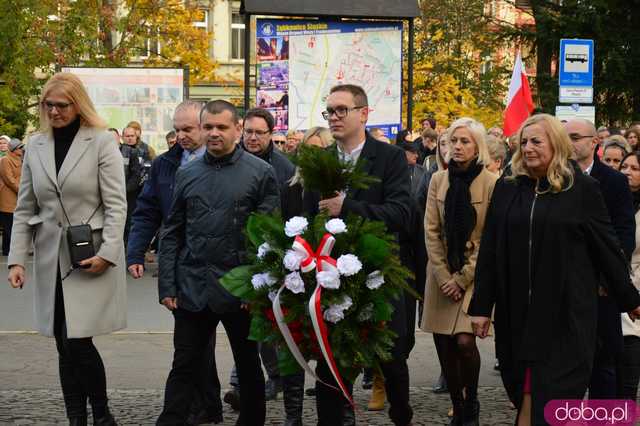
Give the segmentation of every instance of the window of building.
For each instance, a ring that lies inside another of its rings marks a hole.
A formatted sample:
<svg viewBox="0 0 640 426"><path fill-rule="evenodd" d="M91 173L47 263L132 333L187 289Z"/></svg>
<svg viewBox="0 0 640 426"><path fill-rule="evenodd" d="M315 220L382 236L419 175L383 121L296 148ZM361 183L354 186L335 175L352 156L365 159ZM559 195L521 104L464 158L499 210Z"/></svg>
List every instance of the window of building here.
<svg viewBox="0 0 640 426"><path fill-rule="evenodd" d="M193 23L193 25L198 28L200 28L206 31L208 31L209 18L209 10L199 9L197 18Z"/></svg>
<svg viewBox="0 0 640 426"><path fill-rule="evenodd" d="M231 37L231 59L244 59L245 57L244 41L245 35L245 30L244 17L237 12L232 12Z"/></svg>

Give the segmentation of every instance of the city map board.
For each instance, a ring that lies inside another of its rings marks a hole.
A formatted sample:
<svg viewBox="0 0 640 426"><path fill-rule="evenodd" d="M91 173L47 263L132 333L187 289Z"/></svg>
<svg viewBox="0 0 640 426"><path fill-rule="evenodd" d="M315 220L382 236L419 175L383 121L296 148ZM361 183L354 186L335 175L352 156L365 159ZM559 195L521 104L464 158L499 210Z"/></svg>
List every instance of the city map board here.
<svg viewBox="0 0 640 426"><path fill-rule="evenodd" d="M280 131L309 129L314 126L326 126L327 122L322 117L321 113L325 108L325 101L331 87L338 84L352 83L362 86L368 94L370 111L367 126L382 128L388 136L394 137L401 127L402 73L402 22L382 22L262 19L258 19L256 45L258 81L256 106L268 108L277 118L276 130Z"/></svg>
<svg viewBox="0 0 640 426"><path fill-rule="evenodd" d="M154 68L63 68L63 71L75 73L84 84L94 104L99 115L106 121L108 126L118 129L121 134L125 125L131 121L137 121L142 125L142 140L151 145L158 154L167 150L165 134L173 129L173 113L177 105L184 100L184 69Z"/></svg>

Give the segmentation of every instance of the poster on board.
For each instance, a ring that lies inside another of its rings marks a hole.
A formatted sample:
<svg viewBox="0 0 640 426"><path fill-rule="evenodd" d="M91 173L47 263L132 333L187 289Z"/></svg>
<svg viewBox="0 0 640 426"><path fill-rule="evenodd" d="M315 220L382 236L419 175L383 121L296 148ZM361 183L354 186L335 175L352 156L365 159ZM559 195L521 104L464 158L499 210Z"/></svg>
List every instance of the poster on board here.
<svg viewBox="0 0 640 426"><path fill-rule="evenodd" d="M107 123L109 127L117 128L121 132L124 126L131 121L137 121L141 124L143 141L151 145L158 154L167 150L165 134L173 129L173 113L177 105L184 100L184 69L154 68L101 68L65 67L62 71L74 73L79 77L85 86L99 114Z"/></svg>
<svg viewBox="0 0 640 426"><path fill-rule="evenodd" d="M330 89L337 84L356 84L362 86L368 95L370 111L367 126L382 128L389 137L394 137L401 127L402 108L402 22L380 22L267 19L258 19L256 41L257 71L257 106L270 109L277 119L276 130L305 130L315 126L327 126L321 114L325 107L325 101Z"/></svg>

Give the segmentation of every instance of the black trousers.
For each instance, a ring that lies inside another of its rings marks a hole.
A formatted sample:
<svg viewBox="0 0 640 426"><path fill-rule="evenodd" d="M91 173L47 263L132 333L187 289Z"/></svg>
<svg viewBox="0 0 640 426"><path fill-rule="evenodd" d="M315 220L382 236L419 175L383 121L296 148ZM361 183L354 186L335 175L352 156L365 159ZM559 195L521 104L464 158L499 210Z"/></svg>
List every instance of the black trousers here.
<svg viewBox="0 0 640 426"><path fill-rule="evenodd" d="M13 213L4 212L0 212L0 224L3 228L2 235L2 256L8 256L10 248L11 235L13 222Z"/></svg>
<svg viewBox="0 0 640 426"><path fill-rule="evenodd" d="M215 414L222 413L222 404L220 396L221 391L221 387L218 375L215 357L215 351L216 335L214 331L211 336L204 353L201 362L201 371L195 384L196 386L190 410L192 413L197 414L203 410L211 414Z"/></svg>
<svg viewBox="0 0 640 426"><path fill-rule="evenodd" d="M620 314L616 304L611 297L601 297L598 297L598 308L597 341L595 351L591 377L589 387L589 399L615 399L617 392L617 384L616 369L617 359L621 354L623 350L623 340L621 326Z"/></svg>
<svg viewBox="0 0 640 426"><path fill-rule="evenodd" d="M633 401L637 400L638 385L640 378L640 337L631 336L624 336L624 349L623 354L619 357L617 367L617 399L628 399Z"/></svg>
<svg viewBox="0 0 640 426"><path fill-rule="evenodd" d="M406 358L406 337L402 336L395 339L403 343L396 346L402 349L393 354L393 360L381 366L385 381L386 394L390 405L389 416L395 426L406 426L412 421L413 412L409 402L409 373ZM316 381L316 401L318 420L318 426L334 426L343 424L345 413L344 397L341 392L328 387ZM334 386L338 387L325 361L317 361L316 374L321 380ZM345 383L351 394L353 392L353 383Z"/></svg>
<svg viewBox="0 0 640 426"><path fill-rule="evenodd" d="M231 344L234 360L237 365L241 387L240 400L241 409L238 424L245 426L259 426L265 423L264 379L261 371L256 342L248 340L250 324L250 314L244 310L222 314L214 313L208 307L199 312L192 312L179 308L173 312L175 321L174 330L174 356L172 369L167 380L165 391L164 408L157 422L158 425L184 425L189 413L189 408L193 395L194 385L200 372L199 365L210 338L220 321L224 326Z"/></svg>
<svg viewBox="0 0 640 426"><path fill-rule="evenodd" d="M59 368L60 380L63 393L66 411L69 418L87 416L86 404L88 398L92 407L94 418L100 418L106 415L108 401L106 391L106 378L104 366L100 355L93 343L91 337L85 338L68 338L64 305L64 301L61 278L58 271L56 289L54 323L54 334L59 357Z"/></svg>

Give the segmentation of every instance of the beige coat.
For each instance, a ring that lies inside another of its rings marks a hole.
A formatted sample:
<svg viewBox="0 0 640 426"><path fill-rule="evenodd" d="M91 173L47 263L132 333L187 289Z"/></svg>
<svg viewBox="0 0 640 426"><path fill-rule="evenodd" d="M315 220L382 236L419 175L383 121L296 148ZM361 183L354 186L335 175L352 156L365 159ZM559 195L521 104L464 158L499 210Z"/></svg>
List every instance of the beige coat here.
<svg viewBox="0 0 640 426"><path fill-rule="evenodd" d="M425 290L423 319L421 329L428 332L451 335L463 332L468 333L472 332L470 320L466 313L473 293L475 268L482 231L484 226L485 218L497 177L484 168L470 186L471 201L477 213L476 225L471 234L465 253L465 263L461 271L451 275L447 262L446 247L446 240L444 228L444 208L446 195L449 187L448 171L441 171L434 174L429 187L426 207L425 222L425 233L426 245L429 258L427 269L427 280ZM442 293L440 287L452 278L455 279L456 283L465 290L463 299L456 303Z"/></svg>
<svg viewBox="0 0 640 426"><path fill-rule="evenodd" d="M123 233L127 210L123 162L117 147L109 133L81 126L57 175L55 166L54 141L51 134L36 133L26 145L17 206L15 213L8 265L25 265L29 259L28 252L34 242L34 275L26 278L26 285L35 287L35 324L38 331L47 336L53 336L56 277L58 268L63 276L69 269L70 262L66 236L67 221L56 193L60 191L63 204L72 225L83 224L98 206L103 203L89 223L93 229L94 245L97 255L114 264L101 275L90 274L82 270L74 270L62 283L68 337L75 338L105 334L126 327L126 284Z"/></svg>
<svg viewBox="0 0 640 426"><path fill-rule="evenodd" d="M635 214L636 228L635 238L636 244L631 260L631 279L635 287L640 291L640 211ZM621 313L622 323L622 331L624 336L632 335L640 337L640 325L637 320L635 322L631 320L627 313Z"/></svg>
<svg viewBox="0 0 640 426"><path fill-rule="evenodd" d="M23 154L22 149L15 149L17 150L7 152L5 156L0 159L0 212L13 213L16 207L18 187L19 185L21 173L22 159Z"/></svg>

